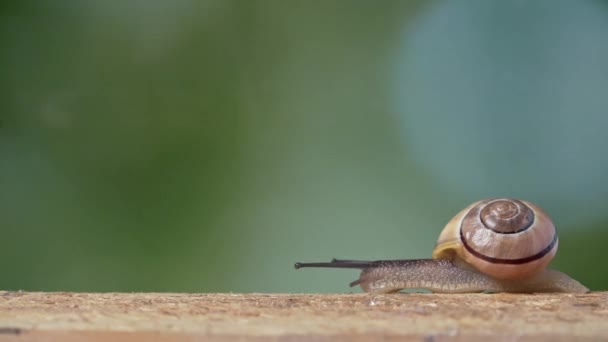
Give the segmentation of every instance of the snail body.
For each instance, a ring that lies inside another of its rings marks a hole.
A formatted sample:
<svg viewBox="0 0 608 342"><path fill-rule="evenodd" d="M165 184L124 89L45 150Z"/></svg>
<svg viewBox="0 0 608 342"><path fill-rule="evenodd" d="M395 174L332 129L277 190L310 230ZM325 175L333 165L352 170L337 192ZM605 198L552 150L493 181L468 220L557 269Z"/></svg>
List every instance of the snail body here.
<svg viewBox="0 0 608 342"><path fill-rule="evenodd" d="M565 292L582 293L590 290L562 272L545 269L557 252L558 239L555 227L548 215L539 207L532 203L515 199L486 199L469 205L450 220L440 234L432 254L432 259L363 261L353 260L333 260L327 263L296 263L295 268L310 267L353 268L362 270L359 279L351 283L351 286L360 285L365 292L376 293L391 293L410 288L423 288L433 292L450 293L485 292Z"/></svg>

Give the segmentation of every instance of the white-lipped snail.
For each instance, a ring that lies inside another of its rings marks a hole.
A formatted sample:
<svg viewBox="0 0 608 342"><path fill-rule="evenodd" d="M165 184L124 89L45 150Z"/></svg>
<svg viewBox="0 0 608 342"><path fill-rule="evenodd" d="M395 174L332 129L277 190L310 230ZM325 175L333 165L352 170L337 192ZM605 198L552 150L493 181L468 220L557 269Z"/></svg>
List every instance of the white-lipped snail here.
<svg viewBox="0 0 608 342"><path fill-rule="evenodd" d="M440 293L503 292L531 293L536 292L559 292L582 293L590 291L586 287L562 272L545 268L557 253L558 239L555 227L548 215L537 205L522 200L503 198L494 198L478 201L468 206L451 219L440 234L430 259L361 261L362 260L341 260L335 259L329 262L313 263L295 263L295 269L308 267L351 268L361 270L361 276L349 286L360 285L365 292L376 293L393 293L405 289L424 289Z"/></svg>

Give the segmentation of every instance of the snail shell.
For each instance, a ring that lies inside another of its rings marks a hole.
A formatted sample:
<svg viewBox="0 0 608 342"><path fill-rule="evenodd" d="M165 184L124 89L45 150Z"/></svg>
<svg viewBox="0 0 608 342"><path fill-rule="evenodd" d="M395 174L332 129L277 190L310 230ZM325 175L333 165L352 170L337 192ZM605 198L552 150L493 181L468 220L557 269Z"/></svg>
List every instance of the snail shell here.
<svg viewBox="0 0 608 342"><path fill-rule="evenodd" d="M483 273L499 279L518 279L530 277L544 270L556 254L558 245L558 240L554 224L545 212L537 206L529 202L520 200L500 198L482 200L474 203L457 214L445 227L439 237L433 253L433 259L441 259L452 260L458 265L466 267L472 267Z"/></svg>

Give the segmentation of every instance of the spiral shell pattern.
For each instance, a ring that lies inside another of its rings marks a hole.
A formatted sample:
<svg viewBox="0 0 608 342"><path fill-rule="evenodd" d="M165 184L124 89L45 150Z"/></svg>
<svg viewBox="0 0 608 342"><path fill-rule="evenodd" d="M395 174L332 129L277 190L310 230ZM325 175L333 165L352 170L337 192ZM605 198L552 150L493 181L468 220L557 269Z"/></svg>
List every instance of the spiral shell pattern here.
<svg viewBox="0 0 608 342"><path fill-rule="evenodd" d="M433 254L435 259L449 259L460 258L467 264L486 274L503 279L513 279L529 277L543 270L554 256L557 250L558 240L554 224L544 211L532 203L515 199L488 199L477 202L466 208L450 221L441 234Z"/></svg>

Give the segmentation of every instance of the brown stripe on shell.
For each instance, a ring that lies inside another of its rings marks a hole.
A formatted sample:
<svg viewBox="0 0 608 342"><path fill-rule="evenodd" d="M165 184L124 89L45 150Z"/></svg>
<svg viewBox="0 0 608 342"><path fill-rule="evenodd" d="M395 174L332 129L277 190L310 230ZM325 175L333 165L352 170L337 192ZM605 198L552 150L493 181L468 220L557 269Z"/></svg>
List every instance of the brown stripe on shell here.
<svg viewBox="0 0 608 342"><path fill-rule="evenodd" d="M490 263L497 264L503 264L518 265L528 263L542 258L549 253L554 248L558 241L557 234L554 234L552 240L544 249L537 253L531 256L526 257L517 259L505 259L490 257L478 252L471 247L467 242L463 235L463 232L461 228L460 233L460 237L464 247L466 248L468 252L477 257Z"/></svg>

